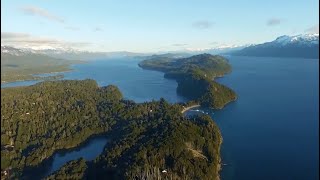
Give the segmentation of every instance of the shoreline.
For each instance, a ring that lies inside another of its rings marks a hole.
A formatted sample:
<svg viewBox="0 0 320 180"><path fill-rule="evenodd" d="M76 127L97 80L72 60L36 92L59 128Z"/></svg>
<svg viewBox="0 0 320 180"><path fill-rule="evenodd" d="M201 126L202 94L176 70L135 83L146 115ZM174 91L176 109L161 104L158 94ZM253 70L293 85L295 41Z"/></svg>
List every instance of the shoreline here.
<svg viewBox="0 0 320 180"><path fill-rule="evenodd" d="M222 162L221 147L223 142L223 138L220 130L219 129L220 133L220 137L219 148L219 156L217 168L217 175L218 173L217 178L217 180L221 180L220 175L220 173L222 169Z"/></svg>
<svg viewBox="0 0 320 180"><path fill-rule="evenodd" d="M35 73L26 75L26 76L30 75L31 77L32 78L25 79L21 79L10 81L1 81L1 85L4 84L19 82L28 81L38 81L43 79L44 78L49 77L56 76L55 74L71 72L75 70L73 67L70 66L78 64L83 64L88 63L88 62L84 60L84 61L77 62L73 63L73 62L69 64L66 64L66 67L69 69L59 71L59 70L57 71L41 73ZM40 76L43 75L49 75L49 74L52 76Z"/></svg>
<svg viewBox="0 0 320 180"><path fill-rule="evenodd" d="M181 111L182 114L191 109L196 107L200 107L200 104L196 104L198 105L194 105L186 107Z"/></svg>
<svg viewBox="0 0 320 180"><path fill-rule="evenodd" d="M220 175L220 173L222 169L222 159L220 149L221 151L221 146L223 142L223 138L221 134L220 133L222 132L219 132L220 135L218 136L220 136L219 149L218 163L216 169L217 174L216 178L217 180L221 180ZM192 105L184 108L181 112L182 114L193 108L197 107L201 107L201 105L197 104L196 105ZM233 101L228 102L227 104L231 102ZM222 106L221 110L223 108Z"/></svg>
<svg viewBox="0 0 320 180"><path fill-rule="evenodd" d="M221 146L223 142L223 138L220 132L220 135L219 135L221 139L219 143L219 150L218 148L219 153L217 161L216 172L217 172L216 179L219 180L221 179L220 174L220 173L222 170L222 158L220 150L221 150ZM164 78L168 79L172 79L166 76L166 71L160 68L155 68L149 67L144 64L141 64L141 62L137 65L141 68L146 70L159 71L164 73ZM235 97L231 99L224 104L220 107L210 108L213 109L220 110L232 102L236 101L238 98L238 97L235 93ZM181 112L184 116L186 114L183 114L193 108L197 107L201 107L200 103L198 103L198 104L185 107L183 105L183 108ZM212 81L214 81L219 84L216 80L224 77L227 74L229 74L233 71L231 70L228 72L220 74L216 74L211 80ZM179 82L176 79L177 83ZM175 79L174 77L173 79ZM220 129L218 130L220 131Z"/></svg>
<svg viewBox="0 0 320 180"><path fill-rule="evenodd" d="M32 74L30 74L33 78L15 80L16 81L1 81L1 84L6 84L19 82L28 81L37 81L44 80L42 79L58 76L55 74L64 73L75 71L72 69L65 71L58 71L45 73L41 73L37 74L38 73ZM50 73L50 76L40 76L43 75L49 75Z"/></svg>
<svg viewBox="0 0 320 180"><path fill-rule="evenodd" d="M65 73L74 71L72 68L71 70L63 71L59 71L46 73L32 74L30 75L34 78L32 79L21 79L13 81L1 81L1 85L4 85L12 83L17 83L27 81L39 81L39 82L43 80L48 80L48 79L57 77L59 74L60 73ZM65 74L62 74L63 77L59 77L56 79L52 79L55 80L63 79ZM50 73L50 76L40 76L43 75L49 75Z"/></svg>
<svg viewBox="0 0 320 180"><path fill-rule="evenodd" d="M55 149L51 155L42 160L39 164L35 166L31 166L25 167L23 171L24 175L23 177L27 177L31 176L31 174L38 171L42 171L43 172L39 174L39 177L32 177L36 179L41 179L50 175L56 171L50 172L52 173L48 172L50 169L52 165L54 158L56 154L65 154L78 150L87 146L92 140L100 138L107 139L107 140L106 144L110 142L111 141L111 137L110 139L108 132L103 132L101 133L89 135L85 140L74 146L72 146L60 149ZM62 166L58 169L59 170Z"/></svg>

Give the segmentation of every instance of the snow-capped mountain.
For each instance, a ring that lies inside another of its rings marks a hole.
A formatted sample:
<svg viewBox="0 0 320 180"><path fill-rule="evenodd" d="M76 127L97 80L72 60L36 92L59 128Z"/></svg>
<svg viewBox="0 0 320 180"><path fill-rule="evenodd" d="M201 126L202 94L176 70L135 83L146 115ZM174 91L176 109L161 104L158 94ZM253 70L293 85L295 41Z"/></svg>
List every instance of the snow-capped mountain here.
<svg viewBox="0 0 320 180"><path fill-rule="evenodd" d="M235 52L231 54L235 55L252 56L277 57L286 57L309 58L319 58L319 34L301 34L303 35L289 36L285 35L277 38L273 41L255 45L250 46Z"/></svg>
<svg viewBox="0 0 320 180"><path fill-rule="evenodd" d="M140 53L136 53L124 51L114 52L93 52L89 51L69 50L55 50L49 49L51 50L40 50L36 52L47 55L53 57L57 58L61 58L71 60L91 60L98 59L117 58L121 58L138 56L142 56L145 54Z"/></svg>
<svg viewBox="0 0 320 180"><path fill-rule="evenodd" d="M244 45L225 45L213 48L210 49L205 52L205 53L216 54L227 54L231 53L235 51L241 50L251 45L252 44L246 44Z"/></svg>
<svg viewBox="0 0 320 180"><path fill-rule="evenodd" d="M288 36L286 35L278 37L273 43L275 43L279 45L285 46L286 45L292 44L301 45L311 46L315 44L319 44L319 34L302 34L304 35Z"/></svg>
<svg viewBox="0 0 320 180"><path fill-rule="evenodd" d="M101 52L83 51L70 48L53 48L45 49L23 48L17 48L9 46L1 46L1 54L4 55L8 55L21 56L29 54L36 55L42 55L51 57L56 58L70 60L90 60L95 59L116 58L131 57L138 56L144 56L145 54L140 53L136 53L124 51L114 52Z"/></svg>
<svg viewBox="0 0 320 180"><path fill-rule="evenodd" d="M168 53L175 54L183 54L183 58L186 55L192 56L193 55L205 53L217 55L215 54L227 54L235 51L240 50L251 45L252 44L248 44L246 45L223 45L215 47L205 48L187 48L182 50L174 51L161 51L156 54L164 54Z"/></svg>
<svg viewBox="0 0 320 180"><path fill-rule="evenodd" d="M16 48L9 46L1 46L1 55L6 55L21 56L28 54L34 53L32 51L21 49Z"/></svg>
<svg viewBox="0 0 320 180"><path fill-rule="evenodd" d="M218 46L210 48L186 48L187 51L194 52L203 52L215 50L225 50L239 48L243 48L248 46L250 45L221 45L219 46Z"/></svg>
<svg viewBox="0 0 320 180"><path fill-rule="evenodd" d="M143 58L147 56L151 56L153 54L171 54L177 57L185 57L194 55L202 53L217 54L223 54L231 52L245 48L250 45L222 45L217 47L209 48L188 48L178 51L166 51L154 53L136 53L124 51L110 52L96 52L90 51L80 50L69 48L43 48L23 47L1 46L1 54L9 54L17 56L28 54L39 55L43 55L55 58L70 60L90 60L97 59L120 58L124 58L128 57L137 58Z"/></svg>

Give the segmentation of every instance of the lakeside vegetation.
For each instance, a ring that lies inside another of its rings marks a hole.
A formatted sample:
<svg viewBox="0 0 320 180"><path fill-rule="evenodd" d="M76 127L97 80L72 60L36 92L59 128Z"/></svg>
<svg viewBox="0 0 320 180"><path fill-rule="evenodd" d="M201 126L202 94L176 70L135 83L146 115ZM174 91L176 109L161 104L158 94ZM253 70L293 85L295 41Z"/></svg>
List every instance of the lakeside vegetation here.
<svg viewBox="0 0 320 180"><path fill-rule="evenodd" d="M86 172L86 171L88 167L85 160L82 158L79 159L70 161L63 166L57 171L53 174L45 178L45 180L51 180L62 179L60 180L67 179L87 179Z"/></svg>
<svg viewBox="0 0 320 180"><path fill-rule="evenodd" d="M235 100L237 97L234 91L229 88L214 81L214 78L223 76L223 75L231 72L231 67L228 62L224 57L216 55L215 56L208 54L201 54L185 58L158 57L154 57L143 61L139 63L139 67L146 69L160 71L165 72L164 77L176 80L178 84L177 93L182 95L194 101L195 104L200 104L203 106L217 109L221 109L228 103Z"/></svg>
<svg viewBox="0 0 320 180"><path fill-rule="evenodd" d="M219 129L210 116L196 116L188 118L181 113L184 107L180 104L170 104L164 99L139 104L129 100L124 100L120 91L116 86L99 87L94 80L61 80L43 82L30 86L1 89L1 171L11 168L10 173L11 178L34 177L40 174L41 170L34 174L28 174L28 169L35 169L43 167L53 154L57 150L74 148L96 134L106 134L110 137L110 141L100 156L92 162L86 162L82 159L69 162L49 177L48 179L61 178L65 179L70 178L99 179L107 178L117 179L153 178L158 177L198 179L217 179L219 170L221 135Z"/></svg>

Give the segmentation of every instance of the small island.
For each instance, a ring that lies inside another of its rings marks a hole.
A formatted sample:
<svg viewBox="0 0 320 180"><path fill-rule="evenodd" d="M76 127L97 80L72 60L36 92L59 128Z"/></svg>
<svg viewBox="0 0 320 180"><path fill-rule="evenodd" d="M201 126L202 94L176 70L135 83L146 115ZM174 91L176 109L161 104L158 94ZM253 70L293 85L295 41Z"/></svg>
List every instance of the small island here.
<svg viewBox="0 0 320 180"><path fill-rule="evenodd" d="M226 74L231 72L231 67L227 60L222 56L206 54L202 54L184 58L175 58L159 56L154 56L139 63L139 66L144 69L160 71L165 73L164 76L166 78L174 79L178 82L177 93L186 97L190 99L191 101L187 103L188 106L198 104L202 106L217 109L221 109L228 103L232 101L236 100L237 97L234 91L229 88L214 81L214 78L221 77Z"/></svg>

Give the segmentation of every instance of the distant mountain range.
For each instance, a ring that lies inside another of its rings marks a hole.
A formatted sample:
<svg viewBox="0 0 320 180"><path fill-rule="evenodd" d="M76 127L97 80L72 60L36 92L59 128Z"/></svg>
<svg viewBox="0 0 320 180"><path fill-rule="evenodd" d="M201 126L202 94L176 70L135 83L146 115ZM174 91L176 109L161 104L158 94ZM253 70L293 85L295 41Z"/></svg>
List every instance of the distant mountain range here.
<svg viewBox="0 0 320 180"><path fill-rule="evenodd" d="M155 55L166 55L166 54L170 56L178 56L185 57L200 54L202 54L207 53L205 54L220 55L227 54L232 52L240 50L246 47L251 46L249 45L229 45L231 46L225 45L220 46L211 48L187 48L182 50L172 51L164 51L156 53ZM180 57L176 57L178 58Z"/></svg>
<svg viewBox="0 0 320 180"><path fill-rule="evenodd" d="M97 52L83 51L71 49L42 49L20 48L16 48L9 46L1 46L1 54L9 54L13 55L20 56L28 54L41 55L47 56L60 59L73 60L93 60L97 59L120 58L126 58L128 57L133 58L144 59L151 58L154 56L160 56L174 58L179 58L188 57L193 55L205 53L214 54L222 54L242 49L248 46L240 46L220 47L216 48L198 49L189 49L178 51L170 51L155 53L137 53L125 51L111 52Z"/></svg>
<svg viewBox="0 0 320 180"><path fill-rule="evenodd" d="M29 54L38 55L42 55L51 57L59 59L74 60L92 60L97 59L116 58L133 57L137 56L137 57L141 56L141 57L149 55L153 55L152 54L140 53L136 53L124 51L112 52L99 52L83 51L72 49L41 49L21 48L17 48L9 46L1 46L1 54L8 54L16 56L20 56Z"/></svg>
<svg viewBox="0 0 320 180"><path fill-rule="evenodd" d="M229 45L231 46L223 45L225 46L221 46L212 48L201 49L197 50L187 49L186 52L196 55L197 54L207 53L208 54L218 55L229 54L229 53L237 51L247 47L251 45Z"/></svg>
<svg viewBox="0 0 320 180"><path fill-rule="evenodd" d="M54 58L42 53L38 53L37 51L24 49L20 49L8 46L1 46L1 66L3 62L4 63L12 63L12 61L18 62L23 64L24 63L33 63L33 61L36 63L41 63L43 60L43 63L47 63L48 60L56 63L60 61L61 62L65 61L64 59L60 58Z"/></svg>
<svg viewBox="0 0 320 180"><path fill-rule="evenodd" d="M287 36L279 36L276 40L269 42L264 43L250 46L234 52L229 53L232 55L248 56L269 57L287 57L306 58L319 59L319 34L303 34L305 35Z"/></svg>
<svg viewBox="0 0 320 180"><path fill-rule="evenodd" d="M21 56L29 54L32 54L32 51L20 49L9 46L1 46L1 55L5 55L6 56L10 55L15 56Z"/></svg>
<svg viewBox="0 0 320 180"><path fill-rule="evenodd" d="M27 80L52 79L57 79L63 77L60 75L54 75L47 78L43 78L35 75L36 74L70 71L71 69L69 66L76 63L84 63L81 61L73 60L73 61L60 58L55 58L44 54L38 53L32 50L20 49L12 47L6 46L1 46L1 83Z"/></svg>
<svg viewBox="0 0 320 180"><path fill-rule="evenodd" d="M223 46L211 48L197 49L187 49L176 51L169 51L154 53L137 53L125 51L111 52L101 52L83 51L72 49L41 49L21 48L17 48L6 46L1 46L1 54L9 54L17 56L25 54L38 54L60 59L75 60L92 60L97 59L120 58L125 58L129 57L134 58L141 58L143 59L148 58L153 55L160 56L180 58L205 53L217 55L218 54L222 55L226 54L231 55L250 56L271 57L286 57L309 58L319 58L319 34L303 34L305 35L288 36L284 35L279 37L273 41L260 44L236 46Z"/></svg>
<svg viewBox="0 0 320 180"><path fill-rule="evenodd" d="M49 56L57 58L61 58L71 60L94 60L98 59L117 58L121 58L139 56L143 56L146 54L142 53L137 53L124 51L112 52L92 52L88 51L70 50L60 50L48 49L46 50L37 50L37 53L45 54Z"/></svg>

